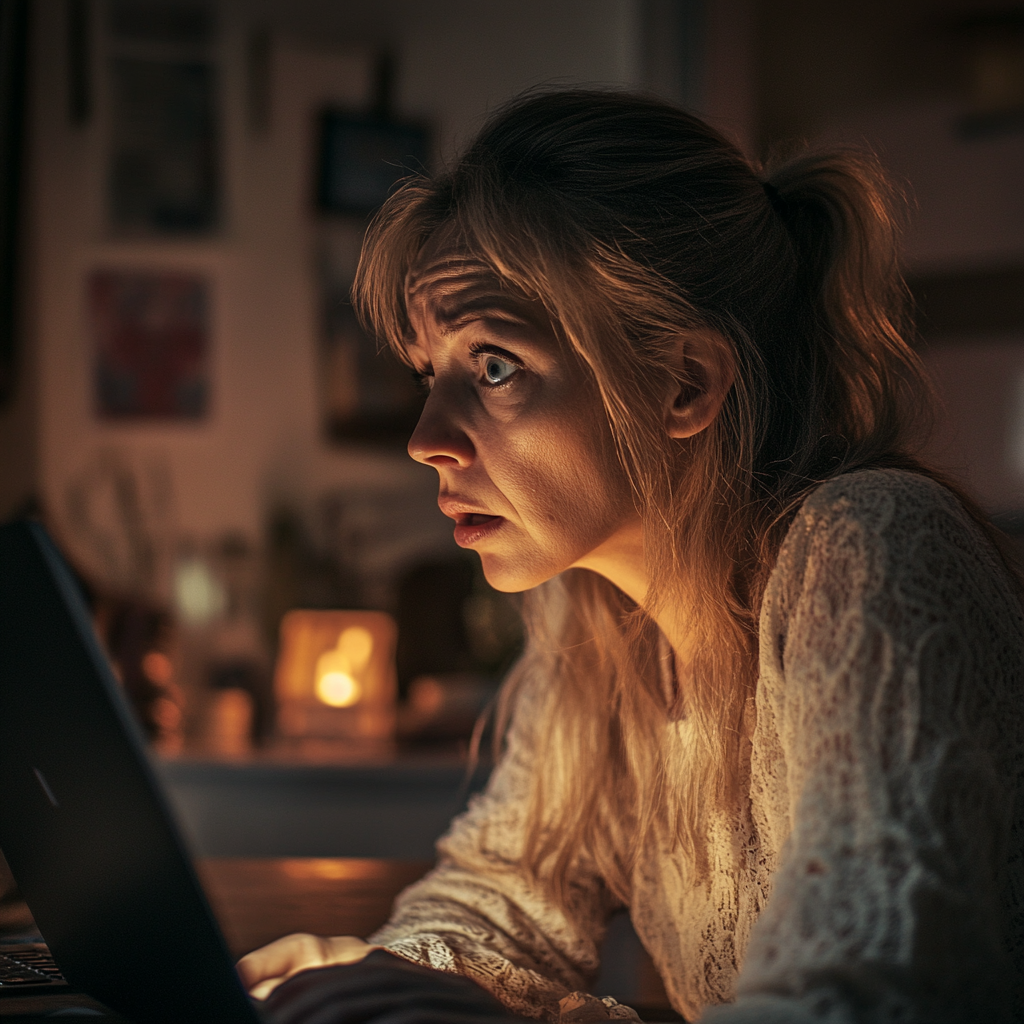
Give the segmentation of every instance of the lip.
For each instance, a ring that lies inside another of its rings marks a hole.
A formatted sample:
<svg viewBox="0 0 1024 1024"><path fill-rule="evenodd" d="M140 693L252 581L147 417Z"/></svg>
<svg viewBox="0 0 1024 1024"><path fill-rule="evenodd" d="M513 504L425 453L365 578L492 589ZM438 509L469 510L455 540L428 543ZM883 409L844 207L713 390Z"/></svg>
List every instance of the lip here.
<svg viewBox="0 0 1024 1024"><path fill-rule="evenodd" d="M506 522L504 517L492 514L471 503L453 496L441 496L438 501L439 506L445 515L455 520L455 527L453 533L455 541L460 547L470 547L500 530Z"/></svg>
<svg viewBox="0 0 1024 1024"><path fill-rule="evenodd" d="M456 543L461 547L470 547L492 535L502 528L506 521L502 516L486 516L479 514L465 516L467 520L476 520L472 522L465 522L457 521L453 534Z"/></svg>

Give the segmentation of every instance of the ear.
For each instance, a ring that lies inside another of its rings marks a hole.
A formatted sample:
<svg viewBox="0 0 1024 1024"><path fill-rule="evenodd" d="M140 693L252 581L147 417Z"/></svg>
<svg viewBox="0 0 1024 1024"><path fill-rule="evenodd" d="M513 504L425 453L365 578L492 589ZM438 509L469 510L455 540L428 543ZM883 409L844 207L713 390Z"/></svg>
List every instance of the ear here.
<svg viewBox="0 0 1024 1024"><path fill-rule="evenodd" d="M708 427L718 414L735 378L736 366L732 347L722 335L714 331L694 331L682 333L673 340L673 348L670 359L674 380L665 404L665 422L670 437L677 438L691 437Z"/></svg>

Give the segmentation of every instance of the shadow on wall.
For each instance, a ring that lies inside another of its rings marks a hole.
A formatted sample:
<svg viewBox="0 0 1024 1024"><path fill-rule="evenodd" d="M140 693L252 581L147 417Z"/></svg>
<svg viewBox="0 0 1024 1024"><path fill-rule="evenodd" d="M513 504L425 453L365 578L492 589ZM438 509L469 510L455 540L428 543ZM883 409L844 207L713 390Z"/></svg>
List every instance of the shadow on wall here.
<svg viewBox="0 0 1024 1024"><path fill-rule="evenodd" d="M935 430L926 450L928 460L960 479L1004 528L1022 533L1024 510L1024 259L1020 264L991 271L946 272L912 278L910 283L917 305L922 357L934 383L940 406Z"/></svg>

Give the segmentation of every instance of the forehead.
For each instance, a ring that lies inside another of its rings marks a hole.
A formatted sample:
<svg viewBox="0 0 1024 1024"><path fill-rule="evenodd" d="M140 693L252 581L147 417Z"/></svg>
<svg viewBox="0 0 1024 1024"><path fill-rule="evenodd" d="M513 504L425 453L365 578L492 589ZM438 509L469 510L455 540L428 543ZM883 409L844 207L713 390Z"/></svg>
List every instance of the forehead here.
<svg viewBox="0 0 1024 1024"><path fill-rule="evenodd" d="M417 260L407 275L405 285L405 299L408 312L411 317L433 314L442 317L454 300L463 300L474 293L487 294L502 291L502 282L489 266L473 256L453 254L426 261Z"/></svg>
<svg viewBox="0 0 1024 1024"><path fill-rule="evenodd" d="M405 300L407 312L411 321L427 316L443 320L454 314L456 306L460 308L478 298L482 300L499 298L528 305L534 304L508 281L500 276L490 264L471 251L452 229L441 228L429 239L411 265L405 279Z"/></svg>

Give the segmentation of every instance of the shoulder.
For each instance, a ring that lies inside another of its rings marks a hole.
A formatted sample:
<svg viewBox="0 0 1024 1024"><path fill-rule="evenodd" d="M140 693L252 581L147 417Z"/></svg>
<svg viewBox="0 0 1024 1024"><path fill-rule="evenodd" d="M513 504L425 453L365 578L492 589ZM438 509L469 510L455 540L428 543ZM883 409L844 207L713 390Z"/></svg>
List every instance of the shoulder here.
<svg viewBox="0 0 1024 1024"><path fill-rule="evenodd" d="M956 532L964 531L977 540L984 536L956 496L948 489L926 475L899 470L878 469L860 471L840 476L824 482L808 495L796 517L783 546L799 543L800 539L836 527L852 527L878 535L905 531L915 523L919 527L935 527L941 522Z"/></svg>
<svg viewBox="0 0 1024 1024"><path fill-rule="evenodd" d="M841 476L821 484L805 499L786 536L767 586L761 612L761 627L775 637L800 629L833 630L853 616L887 622L889 632L911 644L920 639L920 633L941 623L954 624L957 630L1019 642L1023 624L1018 588L988 536L949 489L923 475L894 470L867 470Z"/></svg>
<svg viewBox="0 0 1024 1024"><path fill-rule="evenodd" d="M974 567L972 575L1000 581L1010 588L1009 576L993 544L953 492L925 475L898 470L865 470L830 479L811 492L797 514L782 545L771 582L777 584L806 583L806 574L827 568L830 575L845 574L849 583L873 581L878 585L893 572L908 571L931 576L938 583L950 572L958 577L965 567Z"/></svg>
<svg viewBox="0 0 1024 1024"><path fill-rule="evenodd" d="M915 646L939 633L956 633L971 647L990 642L1004 648L1020 644L1023 626L1018 588L988 536L949 489L923 475L898 470L868 470L837 477L817 487L804 502L788 531L766 589L761 618L762 638L815 633L822 640L847 626L861 631L879 628L896 647Z"/></svg>

